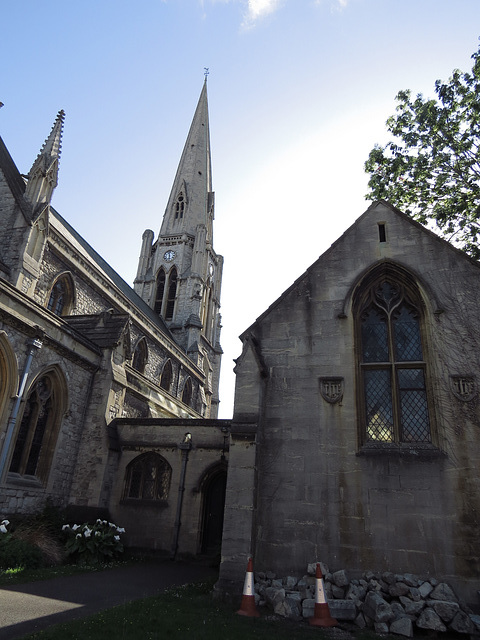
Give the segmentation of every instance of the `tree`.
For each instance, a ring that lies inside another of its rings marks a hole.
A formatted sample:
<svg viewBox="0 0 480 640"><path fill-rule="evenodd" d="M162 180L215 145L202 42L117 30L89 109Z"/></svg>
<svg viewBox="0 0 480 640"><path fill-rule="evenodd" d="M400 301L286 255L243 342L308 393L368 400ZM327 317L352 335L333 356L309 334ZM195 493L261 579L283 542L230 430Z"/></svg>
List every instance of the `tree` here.
<svg viewBox="0 0 480 640"><path fill-rule="evenodd" d="M478 51L472 55L473 63L471 74L455 70L447 83L437 80L435 84L436 99L425 99L420 93L412 100L410 90L400 91L396 97L397 104L396 113L387 120L387 129L394 137L394 141L388 142L384 147L377 145L371 151L365 165L366 172L370 174L369 185L371 191L366 197L372 200L385 199L415 219L425 224L434 222L442 234L475 259L480 257L480 46Z"/></svg>

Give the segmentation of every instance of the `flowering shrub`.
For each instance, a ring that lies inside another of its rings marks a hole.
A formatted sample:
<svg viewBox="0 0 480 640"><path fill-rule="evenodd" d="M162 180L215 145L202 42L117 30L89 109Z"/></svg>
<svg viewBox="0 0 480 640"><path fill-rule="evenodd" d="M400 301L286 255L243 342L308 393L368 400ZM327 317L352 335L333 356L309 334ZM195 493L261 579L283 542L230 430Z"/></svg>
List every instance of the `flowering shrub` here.
<svg viewBox="0 0 480 640"><path fill-rule="evenodd" d="M97 519L95 524L91 525L87 523L80 525L76 524L72 525L67 524L63 525L62 530L66 533L67 539L65 546L67 555L72 556L72 559L81 564L93 564L105 562L112 559L122 553L124 549L120 538L120 534L125 532L125 529L105 520Z"/></svg>

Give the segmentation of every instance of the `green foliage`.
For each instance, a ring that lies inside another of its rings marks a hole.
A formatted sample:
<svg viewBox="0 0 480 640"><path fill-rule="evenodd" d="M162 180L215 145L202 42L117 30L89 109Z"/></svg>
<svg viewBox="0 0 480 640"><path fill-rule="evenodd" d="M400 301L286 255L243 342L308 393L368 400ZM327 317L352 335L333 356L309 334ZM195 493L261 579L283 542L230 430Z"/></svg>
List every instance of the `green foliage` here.
<svg viewBox="0 0 480 640"><path fill-rule="evenodd" d="M6 529L10 523L8 520L3 520L0 525L0 569L4 570L22 567L36 568L42 566L42 554L39 548L27 540L15 536Z"/></svg>
<svg viewBox="0 0 480 640"><path fill-rule="evenodd" d="M67 524L61 527L67 537L65 547L67 555L71 556L74 561L81 564L93 564L102 563L112 559L123 553L124 549L120 536L125 530L106 520L97 519L94 525L90 525L86 523L79 525L75 524L71 526Z"/></svg>
<svg viewBox="0 0 480 640"><path fill-rule="evenodd" d="M384 146L375 145L365 164L365 171L370 174L368 200L385 199L422 223L434 222L447 239L452 240L468 254L476 259L480 258L479 236L480 232L480 49L472 55L473 63L471 74L455 70L448 82L436 81L435 86L436 99L426 99L420 94L413 99L409 90L400 91L397 96L397 113L387 120L387 129L395 138Z"/></svg>

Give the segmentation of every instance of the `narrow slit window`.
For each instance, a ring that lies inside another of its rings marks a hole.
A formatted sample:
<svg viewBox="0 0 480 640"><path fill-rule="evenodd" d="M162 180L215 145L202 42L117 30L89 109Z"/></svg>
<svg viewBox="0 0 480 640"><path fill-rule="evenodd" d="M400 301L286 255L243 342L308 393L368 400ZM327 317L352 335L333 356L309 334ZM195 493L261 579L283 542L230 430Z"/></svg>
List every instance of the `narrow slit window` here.
<svg viewBox="0 0 480 640"><path fill-rule="evenodd" d="M385 223L380 223L378 224L379 238L379 242L381 243L385 243L386 241L386 227Z"/></svg>

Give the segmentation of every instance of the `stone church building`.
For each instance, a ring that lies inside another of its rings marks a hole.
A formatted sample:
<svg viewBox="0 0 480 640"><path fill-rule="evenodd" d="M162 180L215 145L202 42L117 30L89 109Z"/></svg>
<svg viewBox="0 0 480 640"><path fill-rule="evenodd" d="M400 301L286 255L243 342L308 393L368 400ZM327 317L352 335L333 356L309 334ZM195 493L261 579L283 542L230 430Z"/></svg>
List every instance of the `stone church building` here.
<svg viewBox="0 0 480 640"><path fill-rule="evenodd" d="M233 420L218 420L220 360L220 301L223 259L213 248L214 196L212 186L207 91L204 83L158 235L148 229L143 235L137 274L132 290L50 204L57 182L64 115L61 111L28 175L21 174L0 138L0 517L40 510L48 497L78 522L106 516L125 528L127 545L193 556L222 553L217 589L223 594L241 592L248 555L254 556L256 569L302 576L308 563L322 560L334 570L346 569L354 576L365 570L420 573L447 580L470 602L476 601L480 568L480 468L478 371L480 363L480 265L385 202L374 203L241 337L243 348L237 361Z"/></svg>
<svg viewBox="0 0 480 640"><path fill-rule="evenodd" d="M480 435L478 378L480 367L480 265L387 203L374 203L305 273L242 334L243 350L236 364L236 379L219 590L233 591L242 578L248 553L255 558L255 570L270 570L281 576L304 574L307 563L322 560L334 571L345 568L355 578L364 570L405 572L442 578L454 585L468 601L478 603L477 592L480 585Z"/></svg>
<svg viewBox="0 0 480 640"><path fill-rule="evenodd" d="M134 289L127 285L50 204L57 183L64 113L60 112L48 137L27 176L20 173L0 138L0 514L28 513L42 508L47 498L68 510L72 518L89 520L103 514L126 527L126 544L191 554L219 551L228 453L228 422L216 420L221 356L219 315L223 259L213 248L214 195L212 185L207 90L204 83L157 238L150 229L144 232Z"/></svg>

